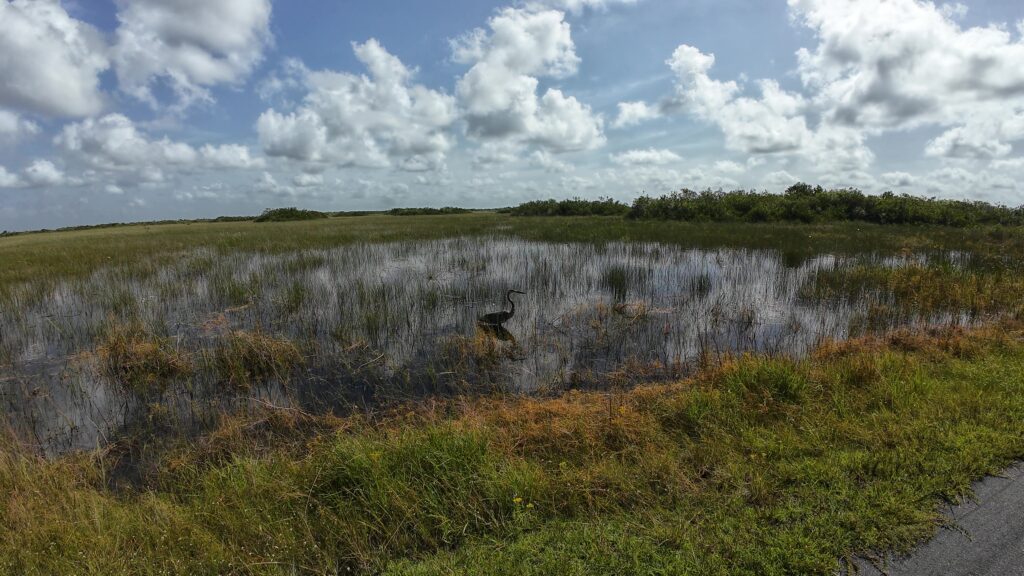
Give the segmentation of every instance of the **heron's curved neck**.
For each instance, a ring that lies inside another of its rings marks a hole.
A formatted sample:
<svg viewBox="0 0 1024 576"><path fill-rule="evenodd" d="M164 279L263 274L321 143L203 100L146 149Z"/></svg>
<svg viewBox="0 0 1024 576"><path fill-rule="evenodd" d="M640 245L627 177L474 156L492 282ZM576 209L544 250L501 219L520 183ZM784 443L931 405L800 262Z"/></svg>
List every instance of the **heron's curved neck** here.
<svg viewBox="0 0 1024 576"><path fill-rule="evenodd" d="M515 303L512 299L511 296L512 292L508 292L506 296L507 299L511 306L510 313L514 313L515 309Z"/></svg>

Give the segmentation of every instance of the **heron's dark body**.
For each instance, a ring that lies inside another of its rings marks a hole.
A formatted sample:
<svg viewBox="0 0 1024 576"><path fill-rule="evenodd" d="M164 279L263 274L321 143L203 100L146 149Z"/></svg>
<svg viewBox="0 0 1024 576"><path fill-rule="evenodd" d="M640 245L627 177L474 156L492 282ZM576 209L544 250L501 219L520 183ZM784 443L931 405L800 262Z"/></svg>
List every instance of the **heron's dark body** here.
<svg viewBox="0 0 1024 576"><path fill-rule="evenodd" d="M523 294L523 292L513 290L509 290L506 295L506 299L511 306L510 310L487 314L479 318L480 323L492 326L500 326L502 325L513 317L515 313L515 303L511 298L512 293Z"/></svg>

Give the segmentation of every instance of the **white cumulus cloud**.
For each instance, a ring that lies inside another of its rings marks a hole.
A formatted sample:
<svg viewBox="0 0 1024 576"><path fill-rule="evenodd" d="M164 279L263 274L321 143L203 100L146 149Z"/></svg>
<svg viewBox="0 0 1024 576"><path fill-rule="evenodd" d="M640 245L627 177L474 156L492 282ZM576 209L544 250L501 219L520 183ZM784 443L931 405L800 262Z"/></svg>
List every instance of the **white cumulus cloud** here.
<svg viewBox="0 0 1024 576"><path fill-rule="evenodd" d="M691 46L681 45L667 62L677 77L677 92L672 105L684 109L705 120L716 123L725 136L728 149L751 153L772 153L799 150L810 137L806 119L803 114L806 104L802 96L784 91L775 80L763 80L759 83L761 98L740 97L741 87L734 81L723 82L710 78L709 73L715 62L715 55L703 53Z"/></svg>
<svg viewBox="0 0 1024 576"><path fill-rule="evenodd" d="M322 174L316 174L300 173L293 178L293 183L296 187L305 188L317 187L322 186L324 182L324 178Z"/></svg>
<svg viewBox="0 0 1024 576"><path fill-rule="evenodd" d="M933 156L963 158L995 158L1007 156L1013 151L1012 143L1024 139L1024 108L1016 113L1001 111L987 115L977 115L972 117L965 124L951 128L928 143L926 150L926 155Z"/></svg>
<svg viewBox="0 0 1024 576"><path fill-rule="evenodd" d="M474 151L473 158L473 163L476 168L488 169L494 167L513 163L521 159L524 152L525 147L518 142L496 140L485 142Z"/></svg>
<svg viewBox="0 0 1024 576"><path fill-rule="evenodd" d="M99 118L92 118L66 125L54 139L55 144L69 160L85 164L90 181L107 181L122 189L142 184L158 184L177 179L184 175L201 173L213 170L246 170L264 167L264 159L253 157L248 147L236 144L204 145L197 149L188 143L176 141L167 137L155 138L145 133L129 118L120 114L110 114Z"/></svg>
<svg viewBox="0 0 1024 576"><path fill-rule="evenodd" d="M800 182L799 178L784 170L780 170L769 173L762 180L762 185L768 189L774 191L780 191Z"/></svg>
<svg viewBox="0 0 1024 576"><path fill-rule="evenodd" d="M232 144L214 146L208 144L199 149L199 153L206 165L213 168L232 168L245 169L262 167L265 163L262 158L254 158L247 146Z"/></svg>
<svg viewBox="0 0 1024 576"><path fill-rule="evenodd" d="M4 167L0 165L0 188L13 188L21 186L21 181L17 174L11 173Z"/></svg>
<svg viewBox="0 0 1024 576"><path fill-rule="evenodd" d="M1012 151L1012 143L1024 138L1024 39L1012 36L1005 24L965 28L958 21L965 13L965 7L955 4L938 5L925 0L788 0L793 16L817 35L818 46L798 51L798 70L806 88L813 93L816 106L827 121L873 134L925 126L945 126L947 131L929 142L925 150L927 156L966 158L991 158L1005 156Z"/></svg>
<svg viewBox="0 0 1024 576"><path fill-rule="evenodd" d="M683 112L720 128L728 149L753 154L771 154L802 160L814 173L867 186L878 184L868 172L876 159L868 141L893 132L924 128L941 130L922 151L926 156L979 160L1006 158L1024 137L1024 37L1013 33L1007 23L965 28L960 22L966 13L963 4L939 4L926 0L787 0L794 22L812 31L815 43L797 52L800 91L784 90L776 80L764 79L752 84L758 95L750 95L746 81L719 80L712 77L715 56L682 44L667 62L676 77L676 92L658 103L622 102L615 127L627 127L668 114Z"/></svg>
<svg viewBox="0 0 1024 576"><path fill-rule="evenodd" d="M642 150L631 150L615 155L611 157L612 161L617 164L626 166L645 165L665 165L679 162L683 159L677 154L667 149L651 149Z"/></svg>
<svg viewBox="0 0 1024 576"><path fill-rule="evenodd" d="M882 182L891 187L905 187L912 186L916 180L912 174L905 172L900 171L896 172L888 172L881 175Z"/></svg>
<svg viewBox="0 0 1024 576"><path fill-rule="evenodd" d="M716 172L722 174L741 174L747 171L747 166L733 161L716 161L713 167Z"/></svg>
<svg viewBox="0 0 1024 576"><path fill-rule="evenodd" d="M640 101L622 102L618 104L618 114L613 124L614 128L625 128L635 126L650 120L658 118L662 116L662 112L659 107Z"/></svg>
<svg viewBox="0 0 1024 576"><path fill-rule="evenodd" d="M605 10L614 5L635 5L639 0L535 0L526 3L530 6L537 8L552 8L567 11L574 14L578 14L587 9Z"/></svg>
<svg viewBox="0 0 1024 576"><path fill-rule="evenodd" d="M553 173L563 173L571 171L572 167L567 163L559 160L549 152L544 150L535 150L529 157L529 161L531 166Z"/></svg>
<svg viewBox="0 0 1024 576"><path fill-rule="evenodd" d="M414 72L372 38L367 43L353 45L356 56L369 72L369 76L333 71L308 72L304 79L308 92L298 111L284 113L271 109L262 114L256 124L265 154L305 162L326 162L337 165L375 167L394 166L411 172L441 168L453 142L449 130L457 117L454 97L413 83Z"/></svg>
<svg viewBox="0 0 1024 576"><path fill-rule="evenodd" d="M105 103L99 85L99 75L109 67L105 44L101 35L95 28L71 17L57 0L6 0L0 3L0 105L14 109L58 117L81 117L99 113Z"/></svg>
<svg viewBox="0 0 1024 576"><path fill-rule="evenodd" d="M576 54L570 26L561 11L506 8L489 20L489 31L478 29L453 42L453 57L457 62L473 65L457 84L456 90L471 137L481 140L509 140L539 147L552 152L562 152L594 149L604 144L603 119L584 104L556 88L550 88L542 95L538 94L539 78L561 79L576 74L580 60Z"/></svg>
<svg viewBox="0 0 1024 576"><path fill-rule="evenodd" d="M196 101L211 100L209 88L221 84L236 84L245 79L262 59L265 48L273 40L270 32L271 0L117 0L119 25L112 54L120 86L123 91L153 105L157 104L152 88L157 79L168 83L177 96L177 106L184 107Z"/></svg>
<svg viewBox="0 0 1024 576"><path fill-rule="evenodd" d="M798 50L799 72L805 85L815 91L818 100L829 116L839 122L883 129L932 123L954 123L979 105L992 104L1005 105L1008 98L1024 96L1024 43L1001 26L963 28L945 11L928 0L788 0L795 18L816 34L819 43L815 48Z"/></svg>
<svg viewBox="0 0 1024 576"><path fill-rule="evenodd" d="M35 135L39 133L40 129L37 123L25 119L10 111L0 109L0 139L17 140L23 137Z"/></svg>
<svg viewBox="0 0 1024 576"><path fill-rule="evenodd" d="M55 139L55 143L67 152L81 158L93 166L109 170L130 170L146 166L160 168L170 165L193 165L199 156L196 150L189 145L164 138L160 140L151 140L139 131L130 119L120 114L111 114L97 119L90 119L67 125Z"/></svg>
<svg viewBox="0 0 1024 576"><path fill-rule="evenodd" d="M46 160L36 160L24 169L24 179L27 185L34 187L41 187L59 185L65 183L65 174L50 161Z"/></svg>

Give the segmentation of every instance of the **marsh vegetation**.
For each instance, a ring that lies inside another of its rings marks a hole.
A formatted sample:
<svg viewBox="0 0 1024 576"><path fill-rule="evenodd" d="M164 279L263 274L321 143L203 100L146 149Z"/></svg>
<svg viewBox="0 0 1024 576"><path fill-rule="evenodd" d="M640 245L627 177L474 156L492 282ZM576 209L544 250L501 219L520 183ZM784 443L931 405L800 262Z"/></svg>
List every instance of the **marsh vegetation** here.
<svg viewBox="0 0 1024 576"><path fill-rule="evenodd" d="M957 498L972 479L1024 454L1021 403L1024 235L1019 228L639 223L619 217L528 218L478 213L134 227L21 236L0 240L0 363L4 437L0 446L0 487L13 497L0 511L0 568L17 573L132 573L546 573L576 557L578 573L624 573L651 566L682 573L826 573L847 553L906 547L935 527L934 498ZM508 289L525 291L504 331L482 329L475 319L499 308ZM98 540L76 535L71 525L88 525Z"/></svg>
<svg viewBox="0 0 1024 576"><path fill-rule="evenodd" d="M800 359L823 342L917 326L970 326L1015 310L1024 282L1012 269L963 253L925 252L893 256L824 254L790 262L772 250L686 248L655 243L553 243L489 237L411 242L371 243L271 255L241 251L225 254L204 249L182 252L171 263L142 273L105 266L88 276L44 286L29 283L7 291L0 344L7 384L5 419L10 426L51 453L91 448L148 418L154 405L161 405L179 430L204 431L220 414L267 402L317 413L347 413L435 395L533 393L554 394L573 389L604 390L677 379L745 352ZM475 319L501 303L507 288L526 290L503 340L481 329Z"/></svg>

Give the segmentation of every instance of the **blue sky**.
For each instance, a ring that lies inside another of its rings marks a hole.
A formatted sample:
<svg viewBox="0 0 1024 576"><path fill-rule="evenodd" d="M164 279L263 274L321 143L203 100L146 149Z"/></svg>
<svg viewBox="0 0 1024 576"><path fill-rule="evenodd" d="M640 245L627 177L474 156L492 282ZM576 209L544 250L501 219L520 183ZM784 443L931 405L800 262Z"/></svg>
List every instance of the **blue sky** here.
<svg viewBox="0 0 1024 576"><path fill-rule="evenodd" d="M92 223L252 214L268 207L291 205L334 210L382 209L397 206L504 206L535 198L612 196L623 200L684 188L751 188L780 192L796 181L1021 205L1024 201L1024 24L1024 7L1012 0L943 3L915 0L536 0L520 2L369 0L283 2L270 0L0 0L0 129L0 231Z"/></svg>

